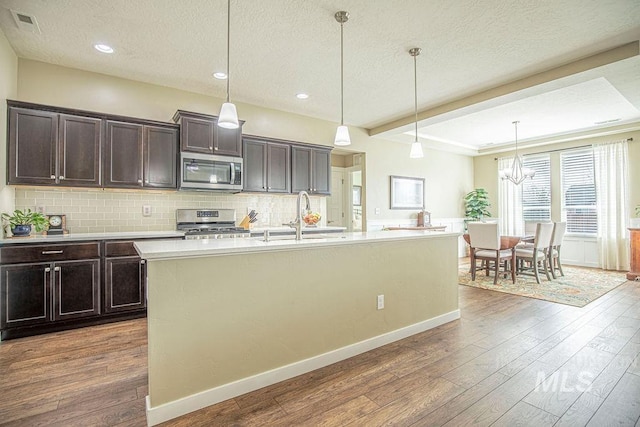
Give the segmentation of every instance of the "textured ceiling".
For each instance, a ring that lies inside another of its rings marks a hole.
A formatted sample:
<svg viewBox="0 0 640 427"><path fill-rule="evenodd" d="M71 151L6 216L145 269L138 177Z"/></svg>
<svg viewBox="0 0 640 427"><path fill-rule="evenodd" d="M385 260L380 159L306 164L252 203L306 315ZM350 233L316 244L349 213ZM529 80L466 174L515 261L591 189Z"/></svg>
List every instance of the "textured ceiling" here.
<svg viewBox="0 0 640 427"><path fill-rule="evenodd" d="M347 10L351 16L344 28L345 62L344 66L345 124L371 128L413 114L413 61L407 50L417 45L423 49L418 59L419 109L425 109L561 65L640 38L640 2L636 0L519 0L448 1L402 0L315 0L231 0L231 100L287 111L338 122L340 115L340 27L332 15L339 10ZM37 60L211 95L224 99L226 83L212 78L212 73L226 68L226 0L0 0L0 26L19 57ZM609 68L605 83L607 98L626 99L640 121L640 81L637 58ZM435 131L428 126L450 119L444 116L421 123L421 133L464 146L479 147L490 139L473 137L473 128L462 132ZM19 30L9 10L36 16L42 34L35 34ZM604 77L597 72L578 79L565 78L562 85L547 85L550 91ZM510 131L513 118L503 108L487 115ZM580 108L579 96L559 95L553 102L568 102L573 109ZM116 49L113 55L100 54L92 46L100 41ZM544 108L545 97L519 105L523 108ZM407 129L399 128L382 136L400 140ZM299 101L294 94L307 91L311 98ZM540 94L525 92L517 99ZM555 134L575 129L553 129ZM462 125L473 126L473 117ZM503 142L503 133L492 142ZM503 103L516 101L506 96Z"/></svg>

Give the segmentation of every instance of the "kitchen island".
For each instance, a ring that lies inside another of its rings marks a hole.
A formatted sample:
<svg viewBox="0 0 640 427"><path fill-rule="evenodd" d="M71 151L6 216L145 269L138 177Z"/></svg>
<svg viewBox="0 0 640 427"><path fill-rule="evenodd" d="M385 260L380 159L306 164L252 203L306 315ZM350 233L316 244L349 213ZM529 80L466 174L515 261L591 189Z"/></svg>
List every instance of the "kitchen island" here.
<svg viewBox="0 0 640 427"><path fill-rule="evenodd" d="M148 281L149 395L147 399L147 424L152 425L347 358L459 318L457 284L458 233L418 231L385 231L364 233L343 233L299 240L275 240L266 242L259 238L177 241L135 242L140 256L147 261Z"/></svg>

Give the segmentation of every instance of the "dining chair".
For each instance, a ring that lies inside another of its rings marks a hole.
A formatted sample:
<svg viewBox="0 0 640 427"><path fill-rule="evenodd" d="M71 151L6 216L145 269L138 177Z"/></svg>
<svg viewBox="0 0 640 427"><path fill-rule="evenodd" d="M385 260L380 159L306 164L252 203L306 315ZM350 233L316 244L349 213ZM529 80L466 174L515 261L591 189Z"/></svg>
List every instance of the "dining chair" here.
<svg viewBox="0 0 640 427"><path fill-rule="evenodd" d="M534 241L531 248L526 248L516 247L515 253L517 269L518 274L528 274L525 270L524 263L526 262L531 266L527 269L532 271L532 275L535 276L536 282L540 285L539 273L539 269L542 268L548 280L552 280L547 267L548 259L548 255L554 224L552 223L537 223Z"/></svg>
<svg viewBox="0 0 640 427"><path fill-rule="evenodd" d="M507 265L511 266L512 281L515 283L516 279L515 268L515 251L512 249L505 249L501 250L501 242L498 225L497 223L489 223L469 222L468 227L470 250L471 270L472 280L475 281L477 265L475 261L480 260L484 262L484 267L485 273L488 277L490 269L494 271L494 285L497 284L498 276L500 272L500 266L504 261L504 268L505 274L508 270Z"/></svg>
<svg viewBox="0 0 640 427"><path fill-rule="evenodd" d="M567 222L555 222L554 225L549 249L548 250L548 262L553 278L556 279L556 270L559 272L560 276L565 276L564 275L560 258L560 250L564 236L566 232Z"/></svg>

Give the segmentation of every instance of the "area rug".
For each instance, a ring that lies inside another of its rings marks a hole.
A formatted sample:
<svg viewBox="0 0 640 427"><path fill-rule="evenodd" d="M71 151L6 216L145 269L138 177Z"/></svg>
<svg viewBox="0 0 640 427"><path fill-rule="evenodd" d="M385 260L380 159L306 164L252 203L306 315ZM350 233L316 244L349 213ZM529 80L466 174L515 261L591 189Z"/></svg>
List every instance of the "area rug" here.
<svg viewBox="0 0 640 427"><path fill-rule="evenodd" d="M584 306L622 284L626 281L626 272L610 271L592 268L584 268L568 266L562 266L566 276L548 281L543 272L541 276L541 284L537 284L533 276L517 275L516 284L512 283L510 275L505 279L502 274L498 280L497 286L493 284L493 272L486 276L484 271L476 271L476 280L472 282L469 264L461 264L459 268L459 284L479 288L502 292L559 303L579 307Z"/></svg>

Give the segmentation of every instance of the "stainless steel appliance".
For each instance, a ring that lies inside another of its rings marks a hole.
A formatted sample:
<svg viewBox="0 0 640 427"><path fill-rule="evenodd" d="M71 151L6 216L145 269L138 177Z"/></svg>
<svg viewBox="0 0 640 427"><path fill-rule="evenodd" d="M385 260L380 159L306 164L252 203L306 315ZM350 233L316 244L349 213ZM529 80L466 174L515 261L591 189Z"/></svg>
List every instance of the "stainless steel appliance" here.
<svg viewBox="0 0 640 427"><path fill-rule="evenodd" d="M231 192L238 192L242 191L243 185L243 158L234 157L183 152L180 155L180 178L179 186L181 190L213 190Z"/></svg>
<svg viewBox="0 0 640 427"><path fill-rule="evenodd" d="M226 238L249 237L250 231L241 227L236 227L236 214L234 209L178 209L176 213L177 231L185 231L185 239L215 239Z"/></svg>

